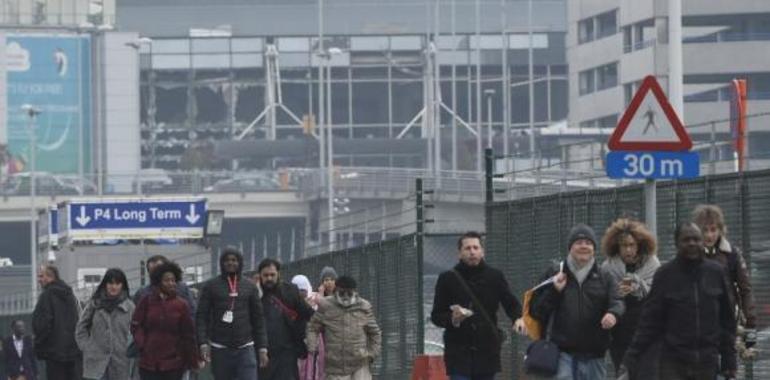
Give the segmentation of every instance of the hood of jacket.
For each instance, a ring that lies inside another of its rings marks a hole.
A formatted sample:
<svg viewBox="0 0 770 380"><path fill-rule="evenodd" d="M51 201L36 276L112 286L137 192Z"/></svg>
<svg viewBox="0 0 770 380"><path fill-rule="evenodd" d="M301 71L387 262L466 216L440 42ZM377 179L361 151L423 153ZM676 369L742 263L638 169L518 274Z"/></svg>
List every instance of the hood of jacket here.
<svg viewBox="0 0 770 380"><path fill-rule="evenodd" d="M225 273L223 266L224 260L229 256L235 256L238 262L238 266L237 275L240 276L242 272L243 268L243 257L241 253L231 251L225 253L220 256L219 261L219 266L220 272L224 277Z"/></svg>
<svg viewBox="0 0 770 380"><path fill-rule="evenodd" d="M74 295L72 288L61 280L56 280L48 284L44 289L52 295L63 300L67 300Z"/></svg>

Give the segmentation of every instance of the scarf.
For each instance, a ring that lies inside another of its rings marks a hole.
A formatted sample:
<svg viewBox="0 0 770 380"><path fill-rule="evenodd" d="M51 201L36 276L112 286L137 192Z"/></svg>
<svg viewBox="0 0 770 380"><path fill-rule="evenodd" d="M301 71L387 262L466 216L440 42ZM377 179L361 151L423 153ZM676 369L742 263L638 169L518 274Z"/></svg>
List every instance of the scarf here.
<svg viewBox="0 0 770 380"><path fill-rule="evenodd" d="M124 301L128 298L127 292L123 291L116 297L110 297L106 294L106 290L101 290L94 298L95 305L97 309L103 309L109 313L111 313Z"/></svg>
<svg viewBox="0 0 770 380"><path fill-rule="evenodd" d="M595 262L595 258L592 257L589 262L584 265L585 266L580 267L576 260L569 253L567 256L567 264L569 269L573 274L577 280L581 285L588 276Z"/></svg>
<svg viewBox="0 0 770 380"><path fill-rule="evenodd" d="M612 277L618 283L627 275L631 277L634 284L636 284L636 289L630 294L640 299L645 297L649 292L651 288L654 275L661 264L656 256L647 256L643 257L636 270L628 273L626 263L618 256L607 259L602 266Z"/></svg>

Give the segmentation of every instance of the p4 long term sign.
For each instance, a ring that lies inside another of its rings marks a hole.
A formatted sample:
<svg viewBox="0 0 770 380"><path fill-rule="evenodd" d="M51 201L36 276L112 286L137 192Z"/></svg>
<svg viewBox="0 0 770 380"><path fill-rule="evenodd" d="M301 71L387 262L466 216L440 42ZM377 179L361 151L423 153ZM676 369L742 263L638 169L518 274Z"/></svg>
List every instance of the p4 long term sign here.
<svg viewBox="0 0 770 380"><path fill-rule="evenodd" d="M206 198L140 199L94 199L74 200L62 203L59 208L60 237L70 241L110 240L117 239L203 239L207 207Z"/></svg>

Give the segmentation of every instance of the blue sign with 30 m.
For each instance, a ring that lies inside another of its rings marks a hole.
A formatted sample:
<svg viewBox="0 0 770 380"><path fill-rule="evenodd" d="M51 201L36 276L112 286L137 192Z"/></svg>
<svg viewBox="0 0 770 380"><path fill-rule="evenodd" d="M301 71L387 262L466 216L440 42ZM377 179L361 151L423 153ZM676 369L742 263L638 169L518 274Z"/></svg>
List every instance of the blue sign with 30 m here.
<svg viewBox="0 0 770 380"><path fill-rule="evenodd" d="M698 152L643 152L615 151L608 153L606 170L608 177L616 179L676 179L697 178L700 173L700 164Z"/></svg>

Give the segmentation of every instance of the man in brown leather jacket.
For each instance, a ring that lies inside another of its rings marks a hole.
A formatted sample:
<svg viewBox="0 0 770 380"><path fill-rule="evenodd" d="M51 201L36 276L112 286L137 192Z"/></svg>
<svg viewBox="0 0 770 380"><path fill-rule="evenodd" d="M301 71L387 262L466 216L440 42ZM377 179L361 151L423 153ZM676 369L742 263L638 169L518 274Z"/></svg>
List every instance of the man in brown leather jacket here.
<svg viewBox="0 0 770 380"><path fill-rule="evenodd" d="M715 260L723 266L727 274L732 298L737 305L740 313L738 321L744 327L744 332L738 345L741 349L740 356L745 359L753 357L751 349L756 343L756 317L750 275L745 260L738 247L731 244L726 237L727 230L722 210L717 205L700 205L692 212L692 219L703 231L706 253L705 258Z"/></svg>

